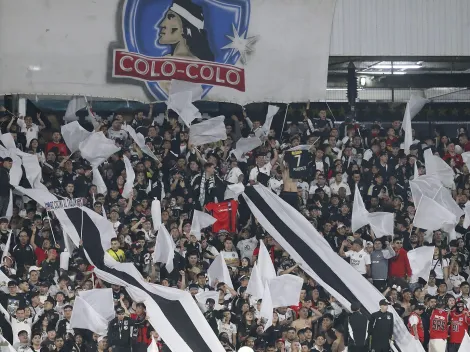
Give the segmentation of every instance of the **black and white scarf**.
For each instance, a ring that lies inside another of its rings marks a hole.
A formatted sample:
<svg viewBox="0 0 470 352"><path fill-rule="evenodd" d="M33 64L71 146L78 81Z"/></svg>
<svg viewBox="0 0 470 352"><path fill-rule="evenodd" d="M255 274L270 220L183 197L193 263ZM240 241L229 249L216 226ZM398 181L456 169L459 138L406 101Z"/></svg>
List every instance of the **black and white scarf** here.
<svg viewBox="0 0 470 352"><path fill-rule="evenodd" d="M206 174L207 173L203 172L201 177L200 192L199 197L199 201L202 207L204 206L206 193ZM207 189L209 190L215 187L215 179L214 175L213 175L209 177L209 184Z"/></svg>

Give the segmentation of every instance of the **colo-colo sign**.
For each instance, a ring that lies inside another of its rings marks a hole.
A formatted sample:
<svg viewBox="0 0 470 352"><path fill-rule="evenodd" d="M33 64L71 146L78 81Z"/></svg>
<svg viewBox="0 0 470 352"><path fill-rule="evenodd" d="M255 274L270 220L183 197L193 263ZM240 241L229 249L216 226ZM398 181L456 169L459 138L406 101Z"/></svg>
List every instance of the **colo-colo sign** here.
<svg viewBox="0 0 470 352"><path fill-rule="evenodd" d="M159 100L166 100L173 79L202 84L205 96L212 86L223 86L245 92L245 69L235 66L240 59L241 64L246 64L245 55L250 52L252 44L256 41L256 37L246 38L250 16L250 0L211 1L203 0L126 0L123 6L123 30L125 49L114 50L113 63L113 77L124 77L144 81L152 95Z"/></svg>

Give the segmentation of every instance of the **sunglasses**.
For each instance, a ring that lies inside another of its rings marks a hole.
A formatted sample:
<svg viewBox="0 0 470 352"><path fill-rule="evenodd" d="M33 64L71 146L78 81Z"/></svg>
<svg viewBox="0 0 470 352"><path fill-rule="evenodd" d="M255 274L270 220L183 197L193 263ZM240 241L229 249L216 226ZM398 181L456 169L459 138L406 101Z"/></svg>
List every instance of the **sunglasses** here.
<svg viewBox="0 0 470 352"><path fill-rule="evenodd" d="M394 243L396 244L402 244L404 242L398 241L396 242Z"/></svg>

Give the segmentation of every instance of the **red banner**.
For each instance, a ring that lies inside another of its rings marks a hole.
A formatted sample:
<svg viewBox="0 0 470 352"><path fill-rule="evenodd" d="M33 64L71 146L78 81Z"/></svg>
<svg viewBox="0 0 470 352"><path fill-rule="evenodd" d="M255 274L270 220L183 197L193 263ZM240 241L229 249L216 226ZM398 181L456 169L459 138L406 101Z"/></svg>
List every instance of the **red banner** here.
<svg viewBox="0 0 470 352"><path fill-rule="evenodd" d="M245 80L244 69L229 65L205 61L189 60L171 57L156 58L148 57L120 50L114 50L114 57L113 77L126 77L146 81L166 81L174 79L196 83L233 88L243 92L245 91Z"/></svg>

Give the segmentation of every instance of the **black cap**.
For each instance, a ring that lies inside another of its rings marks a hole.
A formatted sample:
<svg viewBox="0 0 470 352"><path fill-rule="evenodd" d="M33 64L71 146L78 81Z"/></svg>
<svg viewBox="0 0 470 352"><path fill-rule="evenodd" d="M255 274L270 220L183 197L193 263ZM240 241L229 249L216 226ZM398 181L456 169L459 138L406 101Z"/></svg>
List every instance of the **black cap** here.
<svg viewBox="0 0 470 352"><path fill-rule="evenodd" d="M424 304L422 303L417 303L415 306L415 310L425 310L426 308Z"/></svg>
<svg viewBox="0 0 470 352"><path fill-rule="evenodd" d="M118 307L117 309L116 307L116 312L117 314L124 313L124 309L122 307Z"/></svg>
<svg viewBox="0 0 470 352"><path fill-rule="evenodd" d="M381 306L386 305L390 305L390 301L389 303L386 299L382 299L381 301L380 299L379 305Z"/></svg>
<svg viewBox="0 0 470 352"><path fill-rule="evenodd" d="M13 280L12 280L8 282L8 287L12 287L17 286L17 282Z"/></svg>
<svg viewBox="0 0 470 352"><path fill-rule="evenodd" d="M199 289L198 285L196 284L190 284L188 288L190 289L188 290L195 289Z"/></svg>
<svg viewBox="0 0 470 352"><path fill-rule="evenodd" d="M351 309L352 311L356 311L360 310L361 306L360 302L355 302L351 303Z"/></svg>

